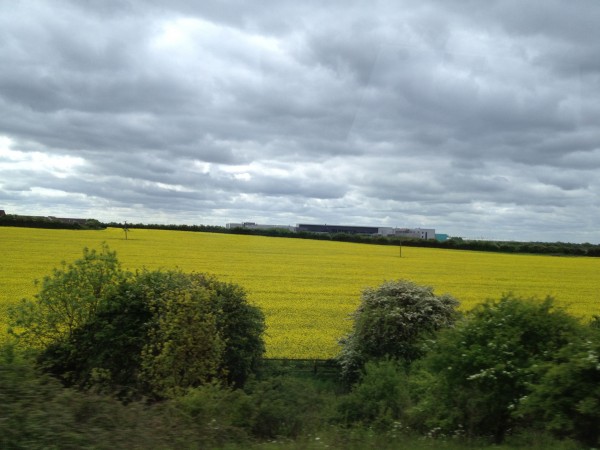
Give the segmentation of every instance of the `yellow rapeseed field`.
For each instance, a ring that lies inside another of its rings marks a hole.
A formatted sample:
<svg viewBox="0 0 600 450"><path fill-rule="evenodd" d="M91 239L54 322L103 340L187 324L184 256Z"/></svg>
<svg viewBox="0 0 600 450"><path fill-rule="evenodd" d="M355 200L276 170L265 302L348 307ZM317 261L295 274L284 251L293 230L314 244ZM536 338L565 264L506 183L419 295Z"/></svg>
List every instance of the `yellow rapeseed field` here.
<svg viewBox="0 0 600 450"><path fill-rule="evenodd" d="M263 309L267 319L267 357L324 358L334 356L338 349L337 340L349 330L348 314L357 307L362 289L368 286L376 286L387 280L403 278L422 284L433 285L437 294L449 293L456 297L465 310L488 298L497 298L503 293L511 291L519 295L543 297L551 295L575 315L586 317L600 313L600 258L585 258L498 254L490 253L402 247L402 258L397 247L253 236L133 229L126 240L121 229L91 231L49 230L1 227L0 240L2 248L0 287L0 327L6 330L6 306L24 297L32 297L37 290L32 281L47 275L63 260L69 262L81 257L83 247L99 248L104 241L114 250L125 268L179 268L185 271L210 272L224 280L238 283L247 290L250 301Z"/></svg>

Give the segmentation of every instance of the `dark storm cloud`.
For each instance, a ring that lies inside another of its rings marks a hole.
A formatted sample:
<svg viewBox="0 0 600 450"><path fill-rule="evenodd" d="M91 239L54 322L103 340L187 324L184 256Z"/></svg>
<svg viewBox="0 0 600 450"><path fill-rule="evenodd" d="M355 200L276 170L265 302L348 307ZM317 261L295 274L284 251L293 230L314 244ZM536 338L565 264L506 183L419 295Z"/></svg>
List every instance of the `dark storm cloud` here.
<svg viewBox="0 0 600 450"><path fill-rule="evenodd" d="M267 1L258 6L240 1L132 1L80 2L63 0L56 2L0 3L0 197L3 209L34 213L60 209L77 216L77 211L106 220L124 220L128 214L146 221L222 223L243 220L290 224L303 221L431 227L457 235L511 239L600 240L595 224L600 218L598 169L600 165L600 27L600 6L593 0L578 0L567 7L557 0L523 3L512 0L454 1L298 2Z"/></svg>

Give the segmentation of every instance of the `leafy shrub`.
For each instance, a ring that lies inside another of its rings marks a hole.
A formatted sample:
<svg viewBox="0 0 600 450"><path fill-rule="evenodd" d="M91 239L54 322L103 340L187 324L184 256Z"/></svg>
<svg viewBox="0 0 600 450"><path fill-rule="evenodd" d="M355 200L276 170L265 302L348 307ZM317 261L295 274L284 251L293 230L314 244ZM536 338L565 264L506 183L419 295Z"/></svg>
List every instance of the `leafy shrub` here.
<svg viewBox="0 0 600 450"><path fill-rule="evenodd" d="M217 448L229 442L239 443L243 449L248 441L248 432L234 424L239 414L244 414L243 401L247 397L241 390L233 391L211 384L191 390L180 398L155 404L132 402L125 406L113 398L63 387L60 382L45 374L40 374L36 369L33 362L19 354L13 347L4 345L0 349L0 448L9 450L24 449L79 449L86 448L113 450L117 449L178 448Z"/></svg>
<svg viewBox="0 0 600 450"><path fill-rule="evenodd" d="M135 274L121 272L115 254L104 245L102 254L85 250L83 259L71 264L67 271L55 271L54 276L45 283L35 301L24 301L13 317L13 323L23 331L17 334L28 344L33 336L45 344L39 359L41 366L71 386L114 392L122 399L135 399L141 396L168 397L180 394L189 388L217 379L232 385L241 386L256 367L264 352L264 316L259 309L249 304L242 288L232 283L225 283L205 274L185 274L179 270L163 271L142 271Z"/></svg>
<svg viewBox="0 0 600 450"><path fill-rule="evenodd" d="M106 437L108 442L115 443L112 439L104 435L104 431L114 431L118 424L124 425L119 416L122 406L108 399L101 399L95 396L85 396L75 391L63 388L60 383L47 375L42 375L37 372L32 361L22 356L11 345L4 345L0 350L0 448L7 449L77 449L92 445L96 439Z"/></svg>
<svg viewBox="0 0 600 450"><path fill-rule="evenodd" d="M502 441L508 430L521 423L513 417L513 413L526 396L531 394L531 386L539 381L539 366L554 360L565 345L580 339L583 327L578 321L561 310L553 307L552 298L541 301L533 299L521 299L507 294L497 301L488 301L473 309L467 317L453 328L443 332L436 347L422 360L421 371L414 376L416 386L415 391L421 394L419 403L413 412L413 418L430 429L435 428L447 433L454 433L461 429L469 436L491 436L497 442Z"/></svg>
<svg viewBox="0 0 600 450"><path fill-rule="evenodd" d="M420 357L423 353L421 346L423 340L431 336L438 330L452 325L458 316L456 309L459 302L449 295L435 296L432 287L418 285L409 281L400 280L386 282L377 288L368 288L363 291L361 304L352 315L354 321L351 333L340 341L342 349L338 357L343 376L349 381L355 382L362 368L367 361L388 358L397 359L408 363Z"/></svg>
<svg viewBox="0 0 600 450"><path fill-rule="evenodd" d="M527 419L536 425L561 437L573 438L590 447L598 447L600 443L600 340L598 334L592 334L586 339L568 344L559 351L554 361L539 366L535 372L541 374L540 380L531 386L531 391L518 405L516 416Z"/></svg>
<svg viewBox="0 0 600 450"><path fill-rule="evenodd" d="M84 248L82 258L68 265L63 261L61 269L54 269L51 276L46 276L41 283L41 288L34 300L24 299L9 310L9 320L12 326L11 332L29 345L40 348L69 338L74 331L85 324L118 288L119 284L127 278L128 274L122 270L115 254L104 243L100 252Z"/></svg>
<svg viewBox="0 0 600 450"><path fill-rule="evenodd" d="M174 390L180 390L199 385L212 379L220 379L227 384L242 386L248 377L256 368L264 352L264 343L262 337L264 330L264 316L259 309L250 305L242 288L238 285L218 281L215 277L204 274L185 274L179 271L147 272L138 277L142 285L149 284L155 287L150 303L153 316L146 343L142 351L142 364L145 375L150 384L161 391L163 395Z"/></svg>
<svg viewBox="0 0 600 450"><path fill-rule="evenodd" d="M63 380L67 385L85 389L92 388L98 392L112 392L122 399L132 399L150 391L149 387L145 385L140 374L142 362L142 351L145 347L152 319L149 298L151 294L150 286L142 282L138 283L130 281L122 284L110 299L101 305L87 322L73 332L68 340L53 343L45 348L37 359L41 367Z"/></svg>
<svg viewBox="0 0 600 450"><path fill-rule="evenodd" d="M163 397L175 396L189 388L205 383L218 377L217 371L222 353L223 344L215 323L215 317L208 302L209 293L204 287L195 285L192 279L180 272L153 273L154 278L164 277L164 286L157 292L157 296L151 300L150 307L152 314L151 323L141 355L142 371L143 379L151 388L154 394Z"/></svg>
<svg viewBox="0 0 600 450"><path fill-rule="evenodd" d="M170 401L167 406L168 414L177 418L182 430L193 430L194 437L196 446L201 447L215 444L220 445L230 442L246 442L250 437L250 433L248 417L251 417L252 403L250 398L243 390L226 388L217 383L208 383L201 386L189 389L182 395Z"/></svg>
<svg viewBox="0 0 600 450"><path fill-rule="evenodd" d="M318 390L314 383L308 380L282 376L278 376L265 380L251 382L245 389L249 396L250 402L245 425L251 432L255 436L262 439L269 439L281 437L294 438L302 434L306 435L322 427L327 415L324 411L328 404L332 404L332 398Z"/></svg>
<svg viewBox="0 0 600 450"><path fill-rule="evenodd" d="M359 382L354 385L350 393L341 398L337 410L337 421L347 425L355 425L371 426L380 431L392 429L403 417L410 404L407 377L404 367L400 366L396 361L389 360L377 362L367 362Z"/></svg>
<svg viewBox="0 0 600 450"><path fill-rule="evenodd" d="M215 325L223 342L223 350L219 370L225 376L227 383L233 386L243 386L250 375L257 370L265 350L263 335L265 328L265 320L264 315L260 309L249 304L244 289L237 284L220 281L213 276L205 274L193 274L194 283L204 287L209 294L208 301L215 318Z"/></svg>

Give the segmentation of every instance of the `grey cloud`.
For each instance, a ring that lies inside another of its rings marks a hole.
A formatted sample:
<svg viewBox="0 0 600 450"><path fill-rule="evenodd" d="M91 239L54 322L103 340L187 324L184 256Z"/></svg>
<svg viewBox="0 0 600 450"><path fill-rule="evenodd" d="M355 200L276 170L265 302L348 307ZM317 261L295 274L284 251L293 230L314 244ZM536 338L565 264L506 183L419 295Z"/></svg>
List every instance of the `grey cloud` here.
<svg viewBox="0 0 600 450"><path fill-rule="evenodd" d="M543 183L555 186L565 191L580 190L587 190L590 186L590 179L586 180L586 177L582 177L582 175L571 172L565 173L555 173L543 174L537 178Z"/></svg>
<svg viewBox="0 0 600 450"><path fill-rule="evenodd" d="M600 148L596 146L596 148L590 151L578 151L570 153L565 155L561 158L565 165L571 167L579 169L587 170L591 170L600 168Z"/></svg>
<svg viewBox="0 0 600 450"><path fill-rule="evenodd" d="M297 179L286 177L269 177L246 183L236 183L236 188L239 192L261 194L269 196L296 196L318 199L341 198L345 193L345 188L337 183L320 180L315 181L304 179Z"/></svg>
<svg viewBox="0 0 600 450"><path fill-rule="evenodd" d="M65 211L91 211L95 204L111 218L130 213L151 223L157 217L211 223L250 219L281 223L303 220L429 226L454 234L522 239L544 231L546 239L599 240L596 228L600 210L588 206L599 200L600 188L595 172L600 166L600 109L596 100L599 94L600 6L589 0L567 7L561 2L471 1L332 2L268 2L259 8L246 2L114 1L95 3L62 0L54 3L0 4L0 194L6 210L43 208L44 188L57 194L46 201ZM30 170L2 155L2 144L26 155L77 156L81 163L59 174L32 164ZM587 216L578 235L571 231L576 217Z"/></svg>

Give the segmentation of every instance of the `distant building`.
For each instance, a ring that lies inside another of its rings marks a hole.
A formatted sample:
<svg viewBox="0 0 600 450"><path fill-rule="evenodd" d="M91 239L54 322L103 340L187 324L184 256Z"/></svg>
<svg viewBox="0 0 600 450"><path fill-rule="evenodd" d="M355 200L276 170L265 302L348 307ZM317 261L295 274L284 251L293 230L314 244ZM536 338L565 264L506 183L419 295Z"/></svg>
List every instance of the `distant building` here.
<svg viewBox="0 0 600 450"><path fill-rule="evenodd" d="M431 239L435 239L435 229L413 228L400 228L384 227L362 226L337 225L317 224L298 224L297 231L301 231L323 233L341 233L367 235L389 236L402 237L427 240Z"/></svg>
<svg viewBox="0 0 600 450"><path fill-rule="evenodd" d="M303 232L328 233L342 233L353 234L374 235L379 233L379 227L361 226L335 225L318 224L297 224L297 232L305 231Z"/></svg>
<svg viewBox="0 0 600 450"><path fill-rule="evenodd" d="M334 233L354 234L358 235L381 236L402 237L416 239L431 240L436 239L435 229L413 228L402 228L384 227L366 226L344 225L314 224L299 224L295 227L283 225L277 225L259 224L252 222L244 222L240 223L227 223L226 228L231 229L238 228L259 230L276 229L285 229L293 232Z"/></svg>
<svg viewBox="0 0 600 450"><path fill-rule="evenodd" d="M230 229L239 228L259 230L282 229L293 232L297 230L295 227L287 225L258 224L253 222L243 222L241 223L227 223L226 228Z"/></svg>
<svg viewBox="0 0 600 450"><path fill-rule="evenodd" d="M399 237L413 238L418 239L422 239L427 240L436 238L435 229L411 228L396 228L393 235Z"/></svg>
<svg viewBox="0 0 600 450"><path fill-rule="evenodd" d="M87 223L88 219L75 218L63 218L51 216L48 216L47 219L53 221L64 223L73 224L79 224L84 225Z"/></svg>
<svg viewBox="0 0 600 450"><path fill-rule="evenodd" d="M0 217L5 216L6 216L6 214L4 210L0 210Z"/></svg>

